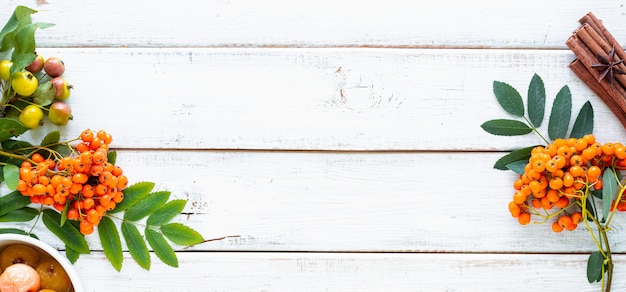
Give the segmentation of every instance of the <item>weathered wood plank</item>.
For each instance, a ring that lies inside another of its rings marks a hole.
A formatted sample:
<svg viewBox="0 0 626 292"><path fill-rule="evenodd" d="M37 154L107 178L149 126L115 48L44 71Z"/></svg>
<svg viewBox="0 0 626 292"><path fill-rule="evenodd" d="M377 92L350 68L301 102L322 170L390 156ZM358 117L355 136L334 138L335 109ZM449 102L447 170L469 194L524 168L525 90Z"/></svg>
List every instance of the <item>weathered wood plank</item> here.
<svg viewBox="0 0 626 292"><path fill-rule="evenodd" d="M68 80L76 87L68 101L75 109L74 121L64 129L67 134L75 135L85 128L105 129L114 135L114 146L123 148L329 150L506 150L542 142L536 135L513 138L492 136L481 130L480 125L488 119L511 117L498 106L492 91L493 80L504 81L516 87L525 98L531 76L537 72L544 80L549 101L547 107L562 86L569 85L573 98L574 114L586 100L592 101L596 114L596 132L599 141L626 141L626 133L608 108L566 67L574 57L570 51L520 50L330 49L49 49L40 51L46 56L59 55L66 59Z"/></svg>
<svg viewBox="0 0 626 292"><path fill-rule="evenodd" d="M564 254L429 254L307 253L179 253L180 268L174 269L161 263L153 256L154 262L151 271L145 271L132 262L130 256L126 253L124 266L120 274L109 267L102 253L95 252L78 260L76 265L88 291L153 291L157 282L159 291L389 291L560 291L564 290L579 291L599 291L599 283L589 284L586 278L587 254L568 255ZM626 258L622 255L614 255L614 261L616 265L613 286L617 290L626 285L624 269ZM154 283L148 287L145 283Z"/></svg>
<svg viewBox="0 0 626 292"><path fill-rule="evenodd" d="M520 226L506 208L513 195L512 185L515 175L491 169L491 165L500 155L496 153L394 153L372 154L293 152L129 151L118 151L118 161L132 181L155 181L157 190L172 190L172 198L189 199L185 212L190 214L178 219L198 230L207 238L236 235L241 237L195 246L192 250L245 251L341 251L388 252L407 251L430 252L542 252L591 252L596 248L583 224L575 232L553 233L548 225ZM612 249L617 253L626 251L626 242L620 234L626 229L625 214L616 214L611 233ZM38 235L59 248L59 241L38 227ZM91 236L93 247L99 249L97 236Z"/></svg>
<svg viewBox="0 0 626 292"><path fill-rule="evenodd" d="M621 25L624 21L624 8L620 0L594 2L592 7L587 3L562 0L556 1L533 0L520 2L512 1L466 1L446 0L415 6L414 1L398 0L381 2L347 1L307 1L295 5L285 0L260 2L252 0L224 1L136 1L112 0L108 1L48 0L46 5L36 6L34 0L11 0L0 3L0 19L7 19L15 6L21 4L41 10L35 19L58 24L37 34L40 46L126 47L252 47L275 46L308 47L357 47L361 46L410 47L539 48L565 48L564 41L578 25L577 20L591 9L616 36L626 36L626 29Z"/></svg>

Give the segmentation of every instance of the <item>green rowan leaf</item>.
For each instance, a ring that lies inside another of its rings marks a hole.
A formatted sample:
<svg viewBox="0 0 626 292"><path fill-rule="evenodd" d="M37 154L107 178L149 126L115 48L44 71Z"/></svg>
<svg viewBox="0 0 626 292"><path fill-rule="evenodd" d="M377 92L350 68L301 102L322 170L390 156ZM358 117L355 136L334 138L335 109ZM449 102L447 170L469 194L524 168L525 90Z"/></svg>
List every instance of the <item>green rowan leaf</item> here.
<svg viewBox="0 0 626 292"><path fill-rule="evenodd" d="M120 203L116 205L115 209L108 212L114 213L126 210L134 205L138 202L146 197L152 190L155 184L152 182L139 182L127 187L123 190L124 196L124 200Z"/></svg>
<svg viewBox="0 0 626 292"><path fill-rule="evenodd" d="M178 267L178 260L176 255L173 249L169 243L165 239L162 234L158 232L148 228L146 228L145 233L146 238L148 242L152 248L154 252L161 261L166 264L173 267Z"/></svg>
<svg viewBox="0 0 626 292"><path fill-rule="evenodd" d="M18 183L20 178L20 174L19 167L15 165L11 164L7 164L9 165L4 165L4 167L2 167L3 176L8 188L11 190L16 190L18 186Z"/></svg>
<svg viewBox="0 0 626 292"><path fill-rule="evenodd" d="M524 135L532 132L532 128L531 128L526 124L522 122L514 120L504 119L493 119L495 120L490 120L482 124L481 128L487 132L494 135L511 136Z"/></svg>
<svg viewBox="0 0 626 292"><path fill-rule="evenodd" d="M506 168L513 171L514 172L521 175L525 173L525 168L528 163L528 159L524 159L526 160L521 160L510 163L506 165Z"/></svg>
<svg viewBox="0 0 626 292"><path fill-rule="evenodd" d="M570 91L567 85L560 90L555 99L552 108L548 126L548 134L550 139L554 140L558 138L566 138L571 117L572 104L571 95Z"/></svg>
<svg viewBox="0 0 626 292"><path fill-rule="evenodd" d="M17 209L0 216L0 222L27 222L33 220L39 213L40 212L36 209L28 207L22 207L24 208Z"/></svg>
<svg viewBox="0 0 626 292"><path fill-rule="evenodd" d="M507 165L517 161L524 161L528 162L532 149L537 146L531 146L515 150L505 155L498 160L494 165L494 169L504 170L508 170Z"/></svg>
<svg viewBox="0 0 626 292"><path fill-rule="evenodd" d="M604 259L602 255L599 251L595 251L590 254L588 261L587 268L587 278L589 283L598 282L602 280L603 274Z"/></svg>
<svg viewBox="0 0 626 292"><path fill-rule="evenodd" d="M146 224L150 226L160 226L168 222L181 213L184 208L186 204L186 200L179 199L173 200L167 203L157 210L151 215L148 218Z"/></svg>
<svg viewBox="0 0 626 292"><path fill-rule="evenodd" d="M117 156L117 152L113 150L112 150L107 153L107 161L112 164L115 165Z"/></svg>
<svg viewBox="0 0 626 292"><path fill-rule="evenodd" d="M141 219L153 213L157 210L168 201L171 193L168 191L160 191L151 193L142 200L137 203L126 211L124 215L124 219L131 221L136 221Z"/></svg>
<svg viewBox="0 0 626 292"><path fill-rule="evenodd" d="M102 217L97 229L104 253L111 264L117 271L120 271L122 267L123 257L121 241L117 228L114 222L110 218L105 216L106 217Z"/></svg>
<svg viewBox="0 0 626 292"><path fill-rule="evenodd" d="M80 256L80 253L76 252L66 245L65 248L65 254L69 261L73 264L77 261Z"/></svg>
<svg viewBox="0 0 626 292"><path fill-rule="evenodd" d="M577 138L581 138L588 134L592 134L594 126L594 113L593 108L589 100L581 108L572 128L571 132L570 137Z"/></svg>
<svg viewBox="0 0 626 292"><path fill-rule="evenodd" d="M528 116L530 121L534 127L539 127L543 120L545 114L545 110L546 96L544 84L540 76L536 74L534 74L531 80L528 90Z"/></svg>
<svg viewBox="0 0 626 292"><path fill-rule="evenodd" d="M75 251L82 254L89 254L90 252L89 247L84 237L80 232L74 225L70 224L64 224L62 227L60 224L61 219L59 213L54 210L50 209L45 209L42 216L42 220L45 226L54 234L66 245Z"/></svg>
<svg viewBox="0 0 626 292"><path fill-rule="evenodd" d="M170 223L165 225L161 226L161 231L165 237L171 241L179 245L192 245L197 244L203 241L204 239L200 233L190 227L180 223Z"/></svg>
<svg viewBox="0 0 626 292"><path fill-rule="evenodd" d="M29 198L23 195L18 191L13 191L6 195L0 197L0 216L8 213L15 210L20 209L27 206L31 203Z"/></svg>
<svg viewBox="0 0 626 292"><path fill-rule="evenodd" d="M495 95L497 100L503 109L512 115L520 117L524 116L524 106L522 98L518 91L514 88L508 84L503 82L497 81L493 81L493 91Z"/></svg>
<svg viewBox="0 0 626 292"><path fill-rule="evenodd" d="M149 270L151 265L150 253L148 249L145 241L136 226L130 223L126 222L122 222L121 227L122 232L127 246L131 255L136 262L144 269Z"/></svg>
<svg viewBox="0 0 626 292"><path fill-rule="evenodd" d="M602 185L603 183L602 192L602 202L603 222L609 217L609 213L618 187L618 182L616 178L615 172L611 168L607 168L604 172L602 178Z"/></svg>
<svg viewBox="0 0 626 292"><path fill-rule="evenodd" d="M29 233L21 229L13 228L0 228L0 234L17 234L29 236L36 239L40 239L35 234Z"/></svg>

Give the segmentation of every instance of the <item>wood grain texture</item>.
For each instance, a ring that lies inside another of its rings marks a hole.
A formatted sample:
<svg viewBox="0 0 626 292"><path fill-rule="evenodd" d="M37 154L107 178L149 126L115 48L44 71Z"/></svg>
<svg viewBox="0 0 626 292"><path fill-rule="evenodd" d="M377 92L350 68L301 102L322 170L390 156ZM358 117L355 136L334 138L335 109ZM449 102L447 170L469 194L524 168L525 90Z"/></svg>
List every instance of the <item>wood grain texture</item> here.
<svg viewBox="0 0 626 292"><path fill-rule="evenodd" d="M105 287L118 291L173 291L390 291L546 291L554 289L569 289L577 291L599 291L599 283L589 284L586 279L585 268L588 255L581 254L516 254L512 255L494 254L438 254L304 253L178 253L182 265L177 270L155 262L151 271L146 271L127 261L131 258L126 255L122 274L103 269L97 273L86 273L84 278L86 282L85 287L88 291L98 291ZM624 267L626 260L623 255L616 255L614 259L617 265L613 287L617 288L626 286ZM103 261L103 255L97 252L80 260L76 265L80 269L89 268Z"/></svg>
<svg viewBox="0 0 626 292"><path fill-rule="evenodd" d="M176 219L197 229L208 238L236 235L240 237L200 245L191 249L197 251L329 251L390 252L401 251L424 252L460 252L537 253L591 252L596 248L583 224L574 232L552 233L549 224L522 226L508 212L507 205L512 199L514 174L491 169L499 153L353 153L328 153L189 151L119 151L117 162L129 177L157 182L156 190L172 190L172 198L189 200L184 216ZM611 233L614 252L626 251L626 244L620 235L626 228L623 214L617 214ZM36 231L39 236L63 248L40 224ZM94 249L101 249L96 237L89 237Z"/></svg>
<svg viewBox="0 0 626 292"><path fill-rule="evenodd" d="M626 133L608 107L566 67L575 56L568 51L524 50L422 50L400 49L80 49L41 49L41 55L62 55L67 64L66 77L75 87L69 100L74 109L74 121L63 129L67 135L80 132L85 128L106 129L115 136L114 147L125 148L277 150L371 150L380 151L399 150L508 151L524 145L542 143L536 134L513 138L492 136L479 127L489 119L514 118L499 107L492 91L493 80L506 82L517 88L525 100L528 85L533 74L537 73L543 78L548 98L546 120L552 101L562 86L569 86L574 98L573 111L575 115L586 100L592 101L596 115L595 132L599 141L624 141ZM546 122L541 129L545 135L547 126Z"/></svg>
<svg viewBox="0 0 626 292"><path fill-rule="evenodd" d="M251 0L219 1L177 1L157 0L153 1L47 0L49 4L36 6L36 0L9 0L0 5L0 19L6 19L16 4L31 6L41 11L35 19L58 24L38 34L39 46L90 47L276 47L423 47L438 48L461 47L488 48L565 48L564 42L577 24L577 20L591 10L618 36L626 34L626 30L623 26L625 9L621 1L574 2L565 0L551 1L534 0L521 2L509 1L494 2L486 0L468 2L452 0L444 0L432 5L415 5L414 1L398 0L381 2L345 1L305 1L293 6L288 0L258 1Z"/></svg>
<svg viewBox="0 0 626 292"><path fill-rule="evenodd" d="M525 97L528 84L534 72L544 79L549 103L563 85L571 87L574 114L588 99L593 103L596 119L594 131L599 141L626 141L626 132L608 108L566 67L575 57L564 45L582 15L592 10L618 39L626 39L623 1L465 1L445 0L419 4L414 1L301 1L298 5L282 0L179 1L59 0L36 1L32 0L8 0L0 3L0 19L6 19L17 4L37 8L34 20L57 23L54 27L37 31L38 52L45 56L60 55L67 65L66 77L76 87L68 101L74 109L74 120L60 131L65 138L76 137L84 128L105 129L114 136L113 148L131 181L154 181L158 190L171 190L173 198L188 199L183 215L175 219L200 231L206 238L233 237L188 248L176 247L180 268L167 267L153 255L152 271L141 270L126 252L123 272L115 272L104 256L96 236L87 237L93 250L76 263L88 291L598 291L598 285L586 283L585 264L594 246L585 228L560 234L550 233L548 225L520 226L505 208L512 196L513 173L494 170L491 165L508 150L542 142L535 136L495 137L479 128L485 120L510 117L496 103L491 87L494 80L510 83ZM610 234L616 264L614 290L625 286L626 224L619 213ZM39 226L34 231L53 247L64 249L60 241ZM25 136L36 144L52 128L46 126ZM27 230L30 224L16 224Z"/></svg>

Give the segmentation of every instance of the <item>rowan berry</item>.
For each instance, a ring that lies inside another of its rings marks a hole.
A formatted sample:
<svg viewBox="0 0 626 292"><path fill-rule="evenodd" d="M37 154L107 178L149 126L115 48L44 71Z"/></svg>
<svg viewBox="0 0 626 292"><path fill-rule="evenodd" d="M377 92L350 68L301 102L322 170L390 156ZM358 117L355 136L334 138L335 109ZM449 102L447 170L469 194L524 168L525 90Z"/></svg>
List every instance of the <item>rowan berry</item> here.
<svg viewBox="0 0 626 292"><path fill-rule="evenodd" d="M531 217L530 213L526 212L522 212L519 216L518 218L518 222L522 225L526 225L530 223L531 219Z"/></svg>
<svg viewBox="0 0 626 292"><path fill-rule="evenodd" d="M601 169L597 166L592 166L588 168L587 172L587 176L590 178L598 178L601 174Z"/></svg>
<svg viewBox="0 0 626 292"><path fill-rule="evenodd" d="M549 190L546 195L547 199L552 203L556 203L559 199L560 198L560 194L558 190L552 189L553 190Z"/></svg>
<svg viewBox="0 0 626 292"><path fill-rule="evenodd" d="M537 193L542 189L541 186L540 182L536 180L534 180L530 182L529 185L528 185L532 193L535 194Z"/></svg>
<svg viewBox="0 0 626 292"><path fill-rule="evenodd" d="M559 225L565 229L568 229L569 226L573 224L571 217L567 215L562 215L564 216L559 217L558 221L557 221Z"/></svg>
<svg viewBox="0 0 626 292"><path fill-rule="evenodd" d="M91 142L92 138L93 140L94 135L93 131L89 129L87 129L80 133L80 139L84 142Z"/></svg>
<svg viewBox="0 0 626 292"><path fill-rule="evenodd" d="M554 206L558 208L564 209L565 208L569 205L570 202L568 198L564 196L561 196L558 200L558 201L554 203Z"/></svg>
<svg viewBox="0 0 626 292"><path fill-rule="evenodd" d="M626 157L626 147L624 146L620 146L615 148L614 155L619 159L625 159Z"/></svg>
<svg viewBox="0 0 626 292"><path fill-rule="evenodd" d="M566 146L562 146L557 149L557 154L564 157L565 158L569 159L570 158L572 154L571 148L572 147L564 145Z"/></svg>
<svg viewBox="0 0 626 292"><path fill-rule="evenodd" d="M32 160L37 163L40 163L44 161L44 157L42 155L38 153L33 153L35 154L31 155L31 160Z"/></svg>
<svg viewBox="0 0 626 292"><path fill-rule="evenodd" d="M553 173L558 170L560 169L556 161L557 160L551 159L547 161L545 165L545 168L548 172Z"/></svg>
<svg viewBox="0 0 626 292"><path fill-rule="evenodd" d="M612 143L608 142L610 143L606 143L602 146L602 150L603 154L608 155L613 155L615 150L613 143Z"/></svg>
<svg viewBox="0 0 626 292"><path fill-rule="evenodd" d="M564 229L559 223L555 221L555 222L552 223L552 230L557 233L559 233L563 231Z"/></svg>
<svg viewBox="0 0 626 292"><path fill-rule="evenodd" d="M95 225L100 221L100 216L97 211L98 210L92 209L88 209L87 213L87 221L92 224Z"/></svg>
<svg viewBox="0 0 626 292"><path fill-rule="evenodd" d="M80 222L79 229L82 235L88 235L94 232L94 228L93 224L86 220L81 220Z"/></svg>
<svg viewBox="0 0 626 292"><path fill-rule="evenodd" d="M582 216L582 212L578 211L571 214L571 216L573 224L578 224L583 221Z"/></svg>
<svg viewBox="0 0 626 292"><path fill-rule="evenodd" d="M578 177L583 175L583 168L581 166L575 165L573 167L572 165L569 169L570 174L575 177Z"/></svg>
<svg viewBox="0 0 626 292"><path fill-rule="evenodd" d="M588 143L584 138L580 138L578 139L577 139L575 144L574 146L577 152L578 151L582 151L587 148L588 144Z"/></svg>
<svg viewBox="0 0 626 292"><path fill-rule="evenodd" d="M583 157L577 154L570 156L570 166L583 166L584 163L583 158Z"/></svg>
<svg viewBox="0 0 626 292"><path fill-rule="evenodd" d="M561 178L557 177L553 178L552 178L549 183L549 187L553 190L557 190L561 188L563 185L563 181Z"/></svg>

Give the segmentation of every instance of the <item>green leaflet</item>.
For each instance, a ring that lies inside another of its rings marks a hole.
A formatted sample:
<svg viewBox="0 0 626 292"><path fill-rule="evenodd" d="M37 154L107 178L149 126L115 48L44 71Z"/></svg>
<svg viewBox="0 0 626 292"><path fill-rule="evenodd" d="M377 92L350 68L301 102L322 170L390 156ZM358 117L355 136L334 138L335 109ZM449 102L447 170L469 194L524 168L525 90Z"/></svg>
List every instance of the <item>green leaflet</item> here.
<svg viewBox="0 0 626 292"><path fill-rule="evenodd" d="M505 155L498 160L494 165L494 169L504 170L508 170L507 165L508 165L517 161L524 161L528 162L532 149L537 146L526 147L521 149L515 150Z"/></svg>
<svg viewBox="0 0 626 292"><path fill-rule="evenodd" d="M8 188L11 190L16 190L18 186L18 183L20 178L19 167L15 165L11 164L9 164L2 167L3 176Z"/></svg>
<svg viewBox="0 0 626 292"><path fill-rule="evenodd" d="M161 226L161 231L165 237L176 244L181 245L192 245L200 243L205 240L197 231L183 224L179 223L170 223L165 225Z"/></svg>
<svg viewBox="0 0 626 292"><path fill-rule="evenodd" d="M0 216L0 222L27 222L33 220L39 213L39 211L33 208L27 207L22 207L24 208L17 209Z"/></svg>
<svg viewBox="0 0 626 292"><path fill-rule="evenodd" d="M604 259L602 255L599 251L593 251L589 257L587 267L587 278L589 283L598 282L602 280L603 275L602 271L604 266Z"/></svg>
<svg viewBox="0 0 626 292"><path fill-rule="evenodd" d="M69 261L73 264L77 261L80 256L80 253L76 252L66 245L65 250L65 254Z"/></svg>
<svg viewBox="0 0 626 292"><path fill-rule="evenodd" d="M530 121L535 128L541 126L545 114L545 110L546 96L545 89L543 81L539 75L534 74L529 85L528 92L528 116Z"/></svg>
<svg viewBox="0 0 626 292"><path fill-rule="evenodd" d="M589 100L581 108L572 128L570 135L570 137L577 138L581 138L584 136L593 132L594 124L594 113L593 108Z"/></svg>
<svg viewBox="0 0 626 292"><path fill-rule="evenodd" d="M522 122L514 120L504 119L496 119L485 122L480 126L487 132L494 135L509 136L525 135L532 132L532 128L531 128L526 124Z"/></svg>
<svg viewBox="0 0 626 292"><path fill-rule="evenodd" d="M493 81L493 91L499 103L504 110L513 115L520 117L524 116L524 106L522 98L518 91L514 88L508 84L503 82L497 81Z"/></svg>
<svg viewBox="0 0 626 292"><path fill-rule="evenodd" d="M181 213L184 208L186 204L186 200L178 199L177 200L173 200L167 203L157 210L151 215L148 218L146 224L149 226L160 226L168 222L176 216Z"/></svg>
<svg viewBox="0 0 626 292"><path fill-rule="evenodd" d="M602 178L603 183L602 192L602 208L603 216L602 223L608 218L611 207L618 188L618 182L616 178L615 172L611 168L607 168L604 172Z"/></svg>
<svg viewBox="0 0 626 292"><path fill-rule="evenodd" d="M569 124L571 118L572 102L571 98L571 94L567 85L562 87L562 88L557 95L554 101L551 112L548 125L548 135L551 140L554 140L558 138L565 138L567 135Z"/></svg>
<svg viewBox="0 0 626 292"><path fill-rule="evenodd" d="M13 191L6 195L0 197L0 215L4 215L12 211L20 209L30 204L30 200L28 197L24 196L18 191Z"/></svg>
<svg viewBox="0 0 626 292"><path fill-rule="evenodd" d="M104 216L98 225L98 232L101 244L102 244L103 250L107 258L113 267L118 271L120 271L122 267L123 257L121 241L117 228L111 218Z"/></svg>
<svg viewBox="0 0 626 292"><path fill-rule="evenodd" d="M513 171L518 174L523 175L525 171L525 168L528 163L528 159L524 159L526 160L521 160L510 163L506 165L506 168Z"/></svg>
<svg viewBox="0 0 626 292"><path fill-rule="evenodd" d="M107 161L112 164L115 165L117 156L117 152L113 150L112 150L107 153Z"/></svg>
<svg viewBox="0 0 626 292"><path fill-rule="evenodd" d="M145 233L146 239L159 259L166 264L173 267L178 267L178 260L176 255L173 249L169 243L165 239L162 234L152 229L146 228Z"/></svg>
<svg viewBox="0 0 626 292"><path fill-rule="evenodd" d="M146 197L152 190L155 184L152 182L139 182L129 186L123 190L124 195L124 199L121 203L117 204L115 209L108 213L114 213L126 210L131 207L138 202Z"/></svg>
<svg viewBox="0 0 626 292"><path fill-rule="evenodd" d="M163 205L166 203L169 198L171 193L168 191L160 191L151 193L142 200L137 203L126 211L124 215L124 219L131 221L136 221L141 219L153 213Z"/></svg>
<svg viewBox="0 0 626 292"><path fill-rule="evenodd" d="M149 270L151 265L150 253L148 249L144 239L135 225L125 222L121 223L121 230L127 246L131 255L136 262L144 269Z"/></svg>
<svg viewBox="0 0 626 292"><path fill-rule="evenodd" d="M42 220L45 226L54 234L66 245L75 251L79 253L86 254L90 253L89 247L84 237L74 225L70 224L64 224L62 227L60 224L61 219L59 213L54 210L50 209L44 209L42 216Z"/></svg>
<svg viewBox="0 0 626 292"><path fill-rule="evenodd" d="M40 239L34 234L30 234L25 231L21 229L13 228L0 228L0 234L15 234L26 235L36 239Z"/></svg>
<svg viewBox="0 0 626 292"><path fill-rule="evenodd" d="M9 139L20 135L26 132L29 129L17 120L9 118L0 118L0 141L4 141Z"/></svg>

